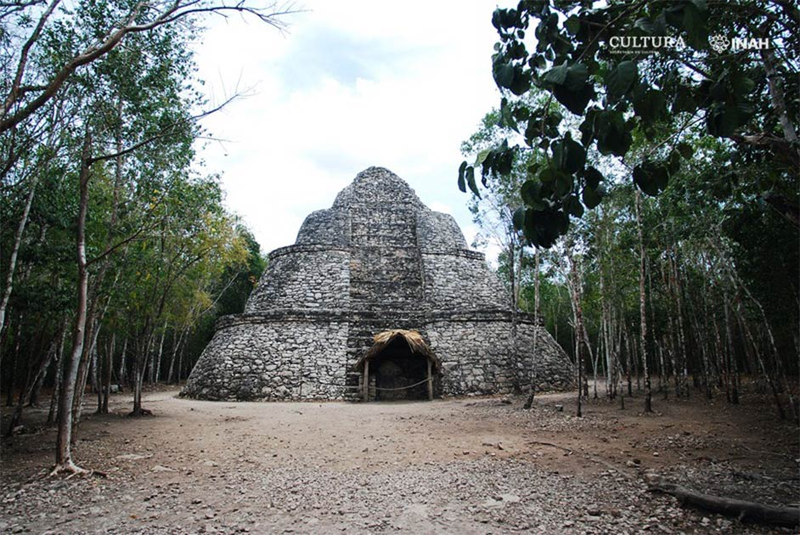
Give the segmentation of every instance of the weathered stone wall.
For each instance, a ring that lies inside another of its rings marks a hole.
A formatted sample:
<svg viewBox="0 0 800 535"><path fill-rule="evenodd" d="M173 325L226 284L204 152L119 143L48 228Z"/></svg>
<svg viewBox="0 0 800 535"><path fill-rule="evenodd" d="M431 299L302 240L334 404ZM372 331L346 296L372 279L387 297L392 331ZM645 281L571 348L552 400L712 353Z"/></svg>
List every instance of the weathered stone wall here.
<svg viewBox="0 0 800 535"><path fill-rule="evenodd" d="M347 323L319 321L274 321L265 323L247 322L217 330L212 340L202 354L183 391L184 395L212 400L259 400L342 399L345 392L341 386L345 384Z"/></svg>
<svg viewBox="0 0 800 535"><path fill-rule="evenodd" d="M343 309L349 307L350 263L350 255L348 250L337 249L315 246L298 245L283 248L275 251L269 255L269 263L265 274L249 298L244 311L250 313L273 308L326 309Z"/></svg>
<svg viewBox="0 0 800 535"><path fill-rule="evenodd" d="M343 211L328 209L314 211L305 219L298 233L296 244L310 244L331 245L341 247L349 247L350 243L350 221L349 214Z"/></svg>
<svg viewBox="0 0 800 535"><path fill-rule="evenodd" d="M542 390L563 389L572 383L572 367L566 354L543 327L535 328L529 316L522 315L516 327L517 338L515 346L513 323L506 318L501 320L489 314L482 320L457 321L449 320L431 323L426 326L432 349L442 362L442 392L451 395L507 393L528 390L530 383L530 373L535 362L540 380L537 387ZM538 330L540 336L534 356L533 337Z"/></svg>
<svg viewBox="0 0 800 535"><path fill-rule="evenodd" d="M517 379L521 390L528 392L531 381L531 371L535 376L535 383L538 390L546 391L568 389L575 381L575 370L567 354L544 327L535 328L532 321L517 324L517 352L519 356ZM538 333L538 338L534 346L534 337Z"/></svg>
<svg viewBox="0 0 800 535"><path fill-rule="evenodd" d="M510 306L507 292L497 277L486 265L482 254L462 250L444 254L422 253L424 267L426 300L434 310L473 310L506 309Z"/></svg>
<svg viewBox="0 0 800 535"><path fill-rule="evenodd" d="M417 234L419 247L422 252L447 252L467 249L466 241L454 218L450 215L425 209L419 212L417 218Z"/></svg>
<svg viewBox="0 0 800 535"><path fill-rule="evenodd" d="M531 317L518 313L515 327L504 286L486 265L482 253L467 250L463 235L452 216L428 210L403 180L385 169L371 168L363 172L338 195L331 209L312 212L302 225L295 245L272 251L267 271L245 306L245 314L224 317L218 322L216 334L201 356L183 392L187 395L208 399L358 399L362 377L354 365L372 345L372 336L387 329L417 329L443 365L436 382L436 395L490 394L526 390L531 380L530 369L535 360L540 388L562 388L572 383L572 367L563 351L541 327L534 355L533 342L536 330Z"/></svg>

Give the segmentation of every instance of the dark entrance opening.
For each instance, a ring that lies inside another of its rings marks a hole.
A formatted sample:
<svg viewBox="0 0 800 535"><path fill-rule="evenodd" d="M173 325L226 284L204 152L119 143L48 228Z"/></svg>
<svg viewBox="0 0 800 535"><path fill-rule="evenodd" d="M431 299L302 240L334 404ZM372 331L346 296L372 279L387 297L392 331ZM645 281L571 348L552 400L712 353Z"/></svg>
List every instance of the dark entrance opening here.
<svg viewBox="0 0 800 535"><path fill-rule="evenodd" d="M428 372L428 360L424 355L413 352L404 338L399 336L393 339L385 348L373 358L371 366L374 370L375 384L375 400L415 400L428 399L428 388L427 384Z"/></svg>
<svg viewBox="0 0 800 535"><path fill-rule="evenodd" d="M360 373L360 386L363 400L412 400L433 399L436 377L441 367L439 362L428 346L423 337L416 331L395 329L381 332L374 336L374 345L360 358L355 367Z"/></svg>

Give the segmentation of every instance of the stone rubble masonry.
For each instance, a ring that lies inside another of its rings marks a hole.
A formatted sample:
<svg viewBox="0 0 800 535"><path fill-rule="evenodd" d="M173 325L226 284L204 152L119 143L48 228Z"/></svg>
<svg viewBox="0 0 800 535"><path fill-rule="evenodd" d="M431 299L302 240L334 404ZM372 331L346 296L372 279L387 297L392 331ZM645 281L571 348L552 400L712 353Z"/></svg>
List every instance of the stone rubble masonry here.
<svg viewBox="0 0 800 535"><path fill-rule="evenodd" d="M573 368L566 354L543 327L534 325L533 317L520 312L513 316L507 291L485 262L484 255L468 249L463 235L452 216L428 210L405 181L384 168L371 167L358 174L353 182L338 194L332 208L312 212L303 223L295 244L270 252L268 268L246 304L244 313L219 318L214 336L196 364L181 394L208 400L358 400L360 375L354 364L372 345L372 336L386 329L411 329L419 331L442 364L434 385L439 396L515 393L528 390L534 371L539 390L566 389L574 383Z"/></svg>

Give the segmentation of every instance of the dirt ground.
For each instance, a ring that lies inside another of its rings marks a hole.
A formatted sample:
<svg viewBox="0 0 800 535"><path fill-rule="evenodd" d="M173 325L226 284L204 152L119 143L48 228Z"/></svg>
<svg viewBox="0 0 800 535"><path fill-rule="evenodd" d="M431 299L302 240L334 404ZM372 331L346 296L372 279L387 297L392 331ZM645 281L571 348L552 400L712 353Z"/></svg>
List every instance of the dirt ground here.
<svg viewBox="0 0 800 535"><path fill-rule="evenodd" d="M74 454L79 465L104 472L107 477L45 478L53 458L54 430L42 426L43 410L26 414L27 432L3 443L0 498L0 533L382 533L386 532L482 534L515 533L792 533L790 529L770 528L680 507L674 498L647 491L645 477L658 476L702 492L779 505L800 503L800 434L794 425L779 423L767 401L745 396L740 407L732 408L721 398L709 404L702 399L655 401L656 415L641 415L642 399L628 399L626 411L601 399L587 403L583 418L575 418L574 394L539 395L534 410L524 411L521 398L457 399L398 403L252 403L206 402L177 398L177 391L149 392L144 403L156 416L127 419L131 398L123 393L112 398L112 414L86 416Z"/></svg>

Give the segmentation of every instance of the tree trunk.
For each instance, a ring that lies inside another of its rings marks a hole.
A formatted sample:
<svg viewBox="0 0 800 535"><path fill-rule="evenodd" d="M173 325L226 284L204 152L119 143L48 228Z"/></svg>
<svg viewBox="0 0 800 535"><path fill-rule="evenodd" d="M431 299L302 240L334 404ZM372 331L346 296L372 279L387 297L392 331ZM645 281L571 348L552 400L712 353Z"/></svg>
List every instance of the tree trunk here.
<svg viewBox="0 0 800 535"><path fill-rule="evenodd" d="M786 415L776 386L771 374L769 372L766 367L757 343L740 309L740 304L737 303L737 307L734 309L739 317L740 323L745 333L746 339L745 343L750 342L754 351L758 363L762 373L770 388L779 416L781 420L785 419Z"/></svg>
<svg viewBox="0 0 800 535"><path fill-rule="evenodd" d="M580 291L581 287L581 282L579 278L576 259L573 256L571 246L569 246L567 251L568 257L571 267L571 274L573 281L573 287L572 296L576 322L575 329L575 345L576 361L578 377L577 416L582 418L582 403L583 397L582 393L583 385L583 354L582 350L583 342L583 316L582 312Z"/></svg>
<svg viewBox="0 0 800 535"><path fill-rule="evenodd" d="M109 345L106 362L105 372L102 389L102 398L100 406L100 412L103 414L109 414L108 405L111 385L113 364L116 339L116 332L113 332Z"/></svg>
<svg viewBox="0 0 800 535"><path fill-rule="evenodd" d="M14 339L14 349L12 352L12 359L10 364L10 368L6 385L7 390L6 395L6 406L10 407L14 405L13 397L14 385L17 373L17 364L19 360L20 345L22 322L22 317L21 314L17 324L16 333Z"/></svg>
<svg viewBox="0 0 800 535"><path fill-rule="evenodd" d="M55 363L55 370L54 387L47 418L47 424L53 424L56 420L58 403L61 385L63 378L64 362L63 355L65 346L68 322L66 320L61 335Z"/></svg>
<svg viewBox="0 0 800 535"><path fill-rule="evenodd" d="M13 289L13 280L17 262L18 255L24 231L27 224L38 180L38 173L34 173L31 178L31 185L15 235L13 244L10 255L4 290L0 302L0 332L2 332L5 326L6 311Z"/></svg>
<svg viewBox="0 0 800 535"><path fill-rule="evenodd" d="M72 425L72 408L81 357L83 353L87 315L88 285L88 277L86 253L86 221L88 209L88 190L90 175L90 159L91 138L87 131L84 141L79 179L79 209L77 227L77 265L78 271L76 316L71 351L67 361L61 389L61 395L59 401L59 421L55 457L54 475L63 471L74 472L84 471L73 463L71 451Z"/></svg>
<svg viewBox="0 0 800 535"><path fill-rule="evenodd" d="M639 291L640 313L640 321L641 325L640 336L641 351L645 385L645 403L644 412L648 413L652 412L652 399L650 379L647 358L647 331L646 308L645 283L646 269L646 259L643 242L643 237L641 221L641 197L638 189L635 189L636 216L640 257Z"/></svg>
<svg viewBox="0 0 800 535"><path fill-rule="evenodd" d="M120 357L120 362L119 373L118 377L120 386L126 383L126 360L128 341L127 336L125 339Z"/></svg>
<svg viewBox="0 0 800 535"><path fill-rule="evenodd" d="M103 371L104 363L104 353L100 352L95 346L93 358L94 368L93 383L97 399L96 414L102 414L103 391L102 380L104 375Z"/></svg>
<svg viewBox="0 0 800 535"><path fill-rule="evenodd" d="M672 285L673 290L678 328L677 337L681 366L680 371L676 370L676 374L681 374L682 392L687 398L690 394L688 386L688 359L684 325L682 299L682 291L677 264L677 259L674 257L670 257ZM677 255L677 252L673 254Z"/></svg>
<svg viewBox="0 0 800 535"><path fill-rule="evenodd" d="M727 292L724 292L724 313L727 337L728 355L728 366L731 384L730 387L731 394L730 403L735 404L739 404L739 397L737 385L738 383L736 365L736 357L733 336L733 331L731 319L729 311L731 307Z"/></svg>
<svg viewBox="0 0 800 535"><path fill-rule="evenodd" d="M24 406L28 402L40 379L44 376L57 349L59 335L58 332L51 342L50 346L45 354L36 367L35 375L29 375L20 393L16 407L10 419L6 434L7 437L12 437L15 428L21 424Z"/></svg>
<svg viewBox="0 0 800 535"><path fill-rule="evenodd" d="M682 505L686 505L706 511L735 517L742 521L754 521L774 525L793 527L800 525L800 510L796 507L781 507L710 495L697 492L681 486L660 481L654 481L649 484L649 491L669 494L676 497Z"/></svg>
<svg viewBox="0 0 800 535"><path fill-rule="evenodd" d="M155 371L155 382L158 382L160 379L161 373L161 364L163 352L164 342L168 324L165 319L159 346L158 355L157 357Z"/></svg>
<svg viewBox="0 0 800 535"><path fill-rule="evenodd" d="M540 325L540 301L539 297L540 285L540 256L538 246L534 250L534 318L535 332L532 351L533 355L533 359L531 365L530 388L529 395L524 405L524 409L530 409L533 403L537 386L537 366L536 360L538 359L537 350L537 344L540 332L544 327Z"/></svg>

